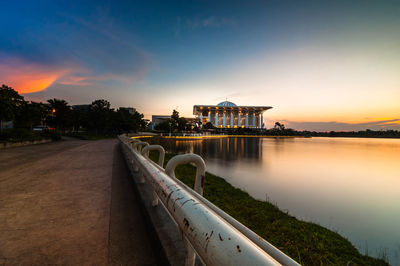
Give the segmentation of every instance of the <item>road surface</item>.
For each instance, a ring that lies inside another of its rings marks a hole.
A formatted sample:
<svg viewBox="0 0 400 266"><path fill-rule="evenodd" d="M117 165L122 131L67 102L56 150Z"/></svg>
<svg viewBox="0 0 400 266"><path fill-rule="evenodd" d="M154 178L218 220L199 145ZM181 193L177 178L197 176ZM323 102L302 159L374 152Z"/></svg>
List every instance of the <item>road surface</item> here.
<svg viewBox="0 0 400 266"><path fill-rule="evenodd" d="M0 150L0 265L39 265L48 264L81 265L157 265L152 246L147 236L147 232L126 166L121 156L116 139L93 141L71 140Z"/></svg>

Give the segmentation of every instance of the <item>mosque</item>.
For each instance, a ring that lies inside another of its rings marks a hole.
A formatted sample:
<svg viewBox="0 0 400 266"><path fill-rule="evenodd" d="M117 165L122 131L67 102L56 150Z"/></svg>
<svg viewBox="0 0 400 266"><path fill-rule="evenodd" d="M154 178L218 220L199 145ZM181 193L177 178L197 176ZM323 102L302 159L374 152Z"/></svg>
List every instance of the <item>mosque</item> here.
<svg viewBox="0 0 400 266"><path fill-rule="evenodd" d="M224 101L216 105L193 105L193 114L199 118L203 125L210 121L215 127L222 128L256 128L260 129L264 127L263 122L263 113L267 110L273 108L269 106L238 106L233 103L228 101Z"/></svg>

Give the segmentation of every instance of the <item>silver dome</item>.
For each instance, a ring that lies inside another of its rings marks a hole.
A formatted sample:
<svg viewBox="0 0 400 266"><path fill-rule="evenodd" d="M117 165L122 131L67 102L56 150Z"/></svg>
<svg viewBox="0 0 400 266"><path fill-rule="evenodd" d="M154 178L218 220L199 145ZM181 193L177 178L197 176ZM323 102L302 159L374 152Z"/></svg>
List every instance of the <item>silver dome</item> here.
<svg viewBox="0 0 400 266"><path fill-rule="evenodd" d="M231 102L227 101L224 101L220 103L216 106L223 107L236 107L237 105Z"/></svg>

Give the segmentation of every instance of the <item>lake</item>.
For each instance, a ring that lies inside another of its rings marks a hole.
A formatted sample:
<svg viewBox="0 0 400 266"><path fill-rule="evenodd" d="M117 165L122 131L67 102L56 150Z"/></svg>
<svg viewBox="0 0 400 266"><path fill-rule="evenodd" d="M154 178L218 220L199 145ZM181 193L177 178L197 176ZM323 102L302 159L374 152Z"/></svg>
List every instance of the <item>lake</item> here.
<svg viewBox="0 0 400 266"><path fill-rule="evenodd" d="M351 241L362 253L377 257L386 257L392 265L400 265L400 139L326 138L249 138L234 137L226 138L195 140L182 140L160 139L162 145L171 152L191 152L201 155L206 161L207 171L222 177L234 186L245 190L255 198L275 203L282 210L286 210L292 215L302 220L314 222L339 233Z"/></svg>

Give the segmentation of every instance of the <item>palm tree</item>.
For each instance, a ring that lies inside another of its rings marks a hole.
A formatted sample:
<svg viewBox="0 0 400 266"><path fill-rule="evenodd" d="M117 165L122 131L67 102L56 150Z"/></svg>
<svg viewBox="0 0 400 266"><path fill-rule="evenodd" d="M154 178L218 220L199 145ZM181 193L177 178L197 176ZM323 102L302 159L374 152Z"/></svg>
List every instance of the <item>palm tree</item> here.
<svg viewBox="0 0 400 266"><path fill-rule="evenodd" d="M284 124L279 123L281 122L276 122L274 126L275 131L276 130L285 131L285 127Z"/></svg>
<svg viewBox="0 0 400 266"><path fill-rule="evenodd" d="M48 100L50 111L49 109L50 114L48 117L48 124L55 127L57 131L58 130L64 132L69 122L68 120L71 109L67 102L65 100L55 99L51 99L49 100Z"/></svg>

